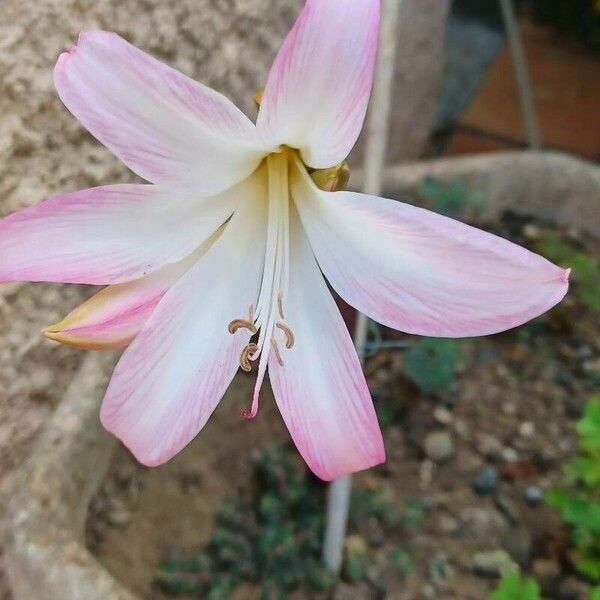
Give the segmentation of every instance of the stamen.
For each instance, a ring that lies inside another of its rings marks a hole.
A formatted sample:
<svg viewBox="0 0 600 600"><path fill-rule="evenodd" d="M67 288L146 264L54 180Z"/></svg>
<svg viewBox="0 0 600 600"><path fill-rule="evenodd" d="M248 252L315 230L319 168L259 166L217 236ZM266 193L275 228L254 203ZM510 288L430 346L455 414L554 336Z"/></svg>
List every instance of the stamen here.
<svg viewBox="0 0 600 600"><path fill-rule="evenodd" d="M250 342L242 351L240 357L240 366L243 371L247 372L251 372L252 367L250 361L250 357L256 352L258 348L256 344Z"/></svg>
<svg viewBox="0 0 600 600"><path fill-rule="evenodd" d="M280 292L278 295L278 308L281 319L285 319L284 309L283 308L283 294Z"/></svg>
<svg viewBox="0 0 600 600"><path fill-rule="evenodd" d="M294 346L295 342L295 337L293 332L288 326L281 322L277 322L276 327L280 329L285 335L286 339L286 349L290 349Z"/></svg>
<svg viewBox="0 0 600 600"><path fill-rule="evenodd" d="M281 367L285 366L284 365L278 346L277 342L274 337L271 340L271 344L278 362Z"/></svg>
<svg viewBox="0 0 600 600"><path fill-rule="evenodd" d="M249 330L252 334L256 334L258 330L257 329L253 322L247 320L241 319L236 319L229 324L228 329L229 333L234 334L240 329L245 329Z"/></svg>

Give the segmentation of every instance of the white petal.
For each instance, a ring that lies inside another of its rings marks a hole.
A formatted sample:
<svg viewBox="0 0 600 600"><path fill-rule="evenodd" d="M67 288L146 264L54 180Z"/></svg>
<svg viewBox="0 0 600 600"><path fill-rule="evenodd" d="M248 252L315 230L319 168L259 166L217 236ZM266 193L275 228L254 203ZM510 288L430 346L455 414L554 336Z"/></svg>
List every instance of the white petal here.
<svg viewBox="0 0 600 600"><path fill-rule="evenodd" d="M348 192L328 193L318 190L303 169L295 168L292 178L293 193L311 244L320 266L330 283L345 301L382 324L409 333L441 337L464 337L491 334L517 326L543 313L561 300L568 289L568 272L537 255L506 240L429 211L400 202Z"/></svg>
<svg viewBox="0 0 600 600"><path fill-rule="evenodd" d="M164 295L208 250L221 233L222 227L196 251L181 261L161 268L147 276L128 282L108 286L76 308L58 323L43 329L44 334L52 340L84 349L93 350L108 350L126 347L141 330Z"/></svg>
<svg viewBox="0 0 600 600"><path fill-rule="evenodd" d="M166 462L185 447L200 431L224 394L238 368L241 350L249 341L251 334L242 328L233 335L228 332L228 324L235 319L247 317L250 305L256 302L264 261L265 219L265 201L259 199L244 204L233 216L221 236L202 259L167 292L140 333L124 353L115 370L101 409L102 424L124 442L142 464L153 466Z"/></svg>
<svg viewBox="0 0 600 600"><path fill-rule="evenodd" d="M354 145L362 127L371 91L378 41L381 0L307 0L305 7L275 59L263 96L257 126L270 145L284 144L300 150L305 163L314 168L325 168L333 166L345 159Z"/></svg>
<svg viewBox="0 0 600 600"><path fill-rule="evenodd" d="M179 261L195 250L232 214L236 207L256 192L257 180L264 176L264 170L259 170L251 178L217 196L204 199L191 192L148 185L113 185L64 194L13 214L0 221L0 282L17 281L41 281L103 285L126 282L142 277L165 265Z"/></svg>
<svg viewBox="0 0 600 600"><path fill-rule="evenodd" d="M280 344L283 368L272 351L269 362L269 372L272 386L278 406L295 443L311 470L322 479L330 481L345 474L365 469L383 462L385 455L381 434L368 388L352 341L341 316L319 270L298 219L294 214L291 248L290 294L285 309L286 324L294 331L295 345L289 350Z"/></svg>
<svg viewBox="0 0 600 600"><path fill-rule="evenodd" d="M216 194L247 177L258 165L264 154L254 124L226 98L139 50L114 33L99 31L81 33L77 46L60 56L55 69L55 81L58 93L67 107L88 130L137 174L153 183L193 186L203 196Z"/></svg>

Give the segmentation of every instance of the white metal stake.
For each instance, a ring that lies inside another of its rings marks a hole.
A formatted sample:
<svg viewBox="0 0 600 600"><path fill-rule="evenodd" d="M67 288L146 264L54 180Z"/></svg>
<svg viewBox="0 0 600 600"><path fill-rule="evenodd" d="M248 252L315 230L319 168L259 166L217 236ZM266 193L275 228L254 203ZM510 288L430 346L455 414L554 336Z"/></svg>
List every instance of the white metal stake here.
<svg viewBox="0 0 600 600"><path fill-rule="evenodd" d="M533 149L541 149L542 141L537 117L533 92L526 59L521 39L518 23L515 14L512 0L500 0L500 5L507 34L509 47L512 59L515 76L518 88L521 110L529 147Z"/></svg>
<svg viewBox="0 0 600 600"><path fill-rule="evenodd" d="M376 195L381 194L382 177L389 134L389 127L395 68L395 63L399 34L399 19L402 0L382 0L382 18L377 67L367 124L364 193ZM333 572L338 573L342 567L344 539L346 535L352 482L352 475L339 478L330 484L328 494L326 524L323 553L323 560L326 567ZM359 358L363 360L367 340L368 318L359 313L354 334L354 341Z"/></svg>

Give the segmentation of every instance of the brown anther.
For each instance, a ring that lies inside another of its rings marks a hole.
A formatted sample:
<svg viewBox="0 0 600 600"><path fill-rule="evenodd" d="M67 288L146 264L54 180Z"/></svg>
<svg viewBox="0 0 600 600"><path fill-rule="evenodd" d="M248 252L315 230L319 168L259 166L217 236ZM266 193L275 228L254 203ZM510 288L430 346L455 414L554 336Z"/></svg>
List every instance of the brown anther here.
<svg viewBox="0 0 600 600"><path fill-rule="evenodd" d="M237 319L229 323L228 330L231 334L235 334L239 329L245 329L249 330L252 334L256 334L258 330L254 324L250 321L242 319Z"/></svg>
<svg viewBox="0 0 600 600"><path fill-rule="evenodd" d="M279 312L281 319L285 319L285 316L283 308L283 297L282 293L278 293L278 306Z"/></svg>
<svg viewBox="0 0 600 600"><path fill-rule="evenodd" d="M272 337L271 343L277 360L280 366L283 367L284 365L279 349L277 342L274 337L273 339Z"/></svg>
<svg viewBox="0 0 600 600"><path fill-rule="evenodd" d="M294 346L295 342L295 337L293 332L286 324L279 322L275 326L280 329L285 335L286 339L286 349L290 349Z"/></svg>
<svg viewBox="0 0 600 600"><path fill-rule="evenodd" d="M253 343L249 343L242 351L240 357L240 366L242 370L246 372L250 372L252 367L251 366L250 358L258 349L257 345Z"/></svg>

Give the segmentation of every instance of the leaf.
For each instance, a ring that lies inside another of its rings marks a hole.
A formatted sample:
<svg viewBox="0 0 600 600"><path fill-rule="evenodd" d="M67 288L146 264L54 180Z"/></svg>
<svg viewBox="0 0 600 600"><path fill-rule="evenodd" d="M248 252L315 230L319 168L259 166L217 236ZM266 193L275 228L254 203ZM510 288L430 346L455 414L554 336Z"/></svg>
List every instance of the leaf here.
<svg viewBox="0 0 600 600"><path fill-rule="evenodd" d="M489 600L541 600L539 584L534 580L529 578L522 578L518 572L511 572L504 576L498 588L490 595Z"/></svg>
<svg viewBox="0 0 600 600"><path fill-rule="evenodd" d="M592 397L586 405L583 418L577 423L577 430L581 438L581 447L585 450L589 451L600 450L600 398L596 397Z"/></svg>
<svg viewBox="0 0 600 600"><path fill-rule="evenodd" d="M568 476L578 481L582 481L588 488L594 488L600 485L600 458L596 457L586 457L580 456L572 460L566 465L565 470Z"/></svg>
<svg viewBox="0 0 600 600"><path fill-rule="evenodd" d="M408 378L412 381L425 393L441 393L455 383L455 368L462 359L462 353L459 343L451 339L425 338L415 343L408 351L405 356L405 371Z"/></svg>
<svg viewBox="0 0 600 600"><path fill-rule="evenodd" d="M593 501L578 493L569 491L559 490L549 492L546 496L547 502L552 506L561 512L564 519L572 525L578 526L600 535L600 504Z"/></svg>
<svg viewBox="0 0 600 600"><path fill-rule="evenodd" d="M591 600L600 600L600 587L596 587L593 591Z"/></svg>

